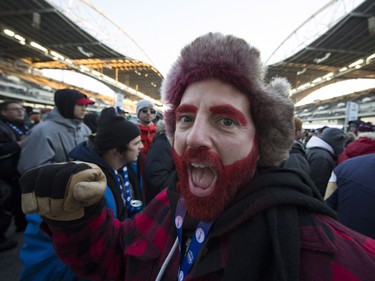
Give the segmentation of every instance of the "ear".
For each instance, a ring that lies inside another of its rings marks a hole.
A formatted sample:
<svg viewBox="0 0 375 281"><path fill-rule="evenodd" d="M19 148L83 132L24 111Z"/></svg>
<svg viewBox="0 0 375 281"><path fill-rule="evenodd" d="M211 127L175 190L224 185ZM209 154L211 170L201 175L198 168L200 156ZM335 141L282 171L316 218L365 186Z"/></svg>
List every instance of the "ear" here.
<svg viewBox="0 0 375 281"><path fill-rule="evenodd" d="M121 152L120 152L118 148L114 148L110 150L109 149L109 153L112 155L120 155L123 153Z"/></svg>

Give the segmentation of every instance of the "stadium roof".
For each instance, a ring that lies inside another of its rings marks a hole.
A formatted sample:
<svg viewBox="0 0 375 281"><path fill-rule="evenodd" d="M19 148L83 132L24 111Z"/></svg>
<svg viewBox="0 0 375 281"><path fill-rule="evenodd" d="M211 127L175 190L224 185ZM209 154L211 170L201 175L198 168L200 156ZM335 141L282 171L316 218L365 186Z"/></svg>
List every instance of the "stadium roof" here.
<svg viewBox="0 0 375 281"><path fill-rule="evenodd" d="M100 80L117 92L127 93L126 97L135 100L144 98L143 94L157 100L161 100L159 91L163 77L159 71L151 65L145 62L128 57L112 49L98 40L82 29L60 11L44 0L0 0L0 26L1 30L0 43L0 59L19 60L38 68L74 69Z"/></svg>
<svg viewBox="0 0 375 281"><path fill-rule="evenodd" d="M85 31L69 18L45 0L0 0L0 58L14 60L21 60L37 68L49 68L72 69L85 73L100 80L112 88L116 92L127 93L126 97L134 100L138 100L144 97L142 93L156 100L160 99L159 91L163 77L160 72L148 63L128 57L114 50ZM319 88L338 81L355 78L375 78L375 0L365 0L357 7L332 25L327 31L305 47L279 62L268 66L267 81L276 76L286 77L291 84L293 89L291 98L296 102ZM345 1L331 1L331 3ZM6 34L3 30L10 30Z"/></svg>
<svg viewBox="0 0 375 281"><path fill-rule="evenodd" d="M282 61L268 66L268 70L267 79L277 76L287 78L291 84L294 90L291 98L297 102L312 92L331 83L354 78L375 78L375 1L371 0L366 0L351 12L347 14L322 35L302 49Z"/></svg>

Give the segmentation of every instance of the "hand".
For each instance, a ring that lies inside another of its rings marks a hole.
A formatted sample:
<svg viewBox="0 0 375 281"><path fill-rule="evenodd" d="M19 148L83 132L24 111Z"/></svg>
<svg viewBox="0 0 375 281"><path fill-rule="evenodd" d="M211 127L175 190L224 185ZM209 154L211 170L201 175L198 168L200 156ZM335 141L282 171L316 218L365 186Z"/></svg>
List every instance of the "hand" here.
<svg viewBox="0 0 375 281"><path fill-rule="evenodd" d="M22 209L25 214L36 212L40 215L49 219L60 221L68 221L78 219L84 217L84 208L95 204L99 202L103 196L107 185L105 176L99 167L95 164L82 162L69 162L67 163L51 164L38 167L27 172L21 177L20 182L22 193Z"/></svg>

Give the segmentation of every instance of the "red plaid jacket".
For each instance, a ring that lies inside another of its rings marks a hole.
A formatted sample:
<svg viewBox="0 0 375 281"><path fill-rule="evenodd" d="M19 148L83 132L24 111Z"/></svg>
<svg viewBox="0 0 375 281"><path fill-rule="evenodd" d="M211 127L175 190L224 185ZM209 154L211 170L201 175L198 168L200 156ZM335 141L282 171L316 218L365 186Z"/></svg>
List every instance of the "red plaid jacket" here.
<svg viewBox="0 0 375 281"><path fill-rule="evenodd" d="M113 218L110 210L104 209L88 221L81 223L62 227L50 226L56 250L60 258L72 268L78 275L95 280L117 280L146 281L155 279L176 238L176 233L174 227L174 218L167 192L163 190L148 206L143 213L136 216L134 220L127 220L121 223ZM316 225L305 225L300 227L300 255L299 280L310 281L367 281L374 280L375 272L375 241L359 234L347 228L328 216L324 215L313 215ZM266 266L268 262L260 263L254 258L255 254L251 250L257 246L257 240L263 233L241 236L242 232L251 233L251 220L245 220L228 232L222 228L216 230L216 237L207 238L213 246L206 247L198 258L186 280L257 280L242 277L251 275L250 268L256 265L263 268L262 274L266 271L277 270ZM162 280L177 280L177 273L180 260L177 249L167 267ZM273 252L272 246L265 244L258 247L266 251ZM227 276L229 271L242 273L235 276ZM232 257L237 252L239 256L238 261ZM230 239L233 235L237 239Z"/></svg>

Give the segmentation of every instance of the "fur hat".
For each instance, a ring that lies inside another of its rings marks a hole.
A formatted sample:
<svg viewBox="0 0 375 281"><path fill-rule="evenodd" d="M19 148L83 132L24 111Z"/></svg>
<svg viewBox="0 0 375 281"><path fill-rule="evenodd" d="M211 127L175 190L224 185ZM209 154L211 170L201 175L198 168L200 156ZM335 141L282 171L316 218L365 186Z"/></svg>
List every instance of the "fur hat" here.
<svg viewBox="0 0 375 281"><path fill-rule="evenodd" d="M76 104L83 105L92 104L96 103L95 102L91 100L84 94L76 90L70 89L60 89L55 92L54 97L54 102L58 111L64 118L73 119L75 118L74 113L74 108Z"/></svg>
<svg viewBox="0 0 375 281"><path fill-rule="evenodd" d="M97 150L104 151L124 146L134 139L140 135L140 131L138 127L133 123L126 120L123 116L119 116L116 112L115 108L111 107L102 110L97 121L98 124L97 131L94 141L94 144Z"/></svg>
<svg viewBox="0 0 375 281"><path fill-rule="evenodd" d="M345 133L341 130L337 128L331 128L327 127L323 132L320 137L323 140L332 147L335 156L339 155L344 151L344 147L346 139L347 138Z"/></svg>
<svg viewBox="0 0 375 281"><path fill-rule="evenodd" d="M173 139L176 125L175 114L175 109L180 103L182 96L189 84L211 78L217 79L234 86L249 98L250 112L257 131L258 141L260 152L259 166L271 166L278 165L288 157L290 148L294 138L294 128L293 117L294 107L292 102L288 97L290 86L286 80L281 78L274 79L270 84L266 85L264 81L265 71L261 63L259 51L248 44L245 40L229 35L223 35L219 33L209 33L196 39L182 50L180 56L174 64L162 84L162 101L171 108L164 113L168 138Z"/></svg>
<svg viewBox="0 0 375 281"><path fill-rule="evenodd" d="M150 108L154 109L155 107L154 103L148 100L142 100L137 103L136 111L137 117L139 117L139 113L141 109L146 108Z"/></svg>

